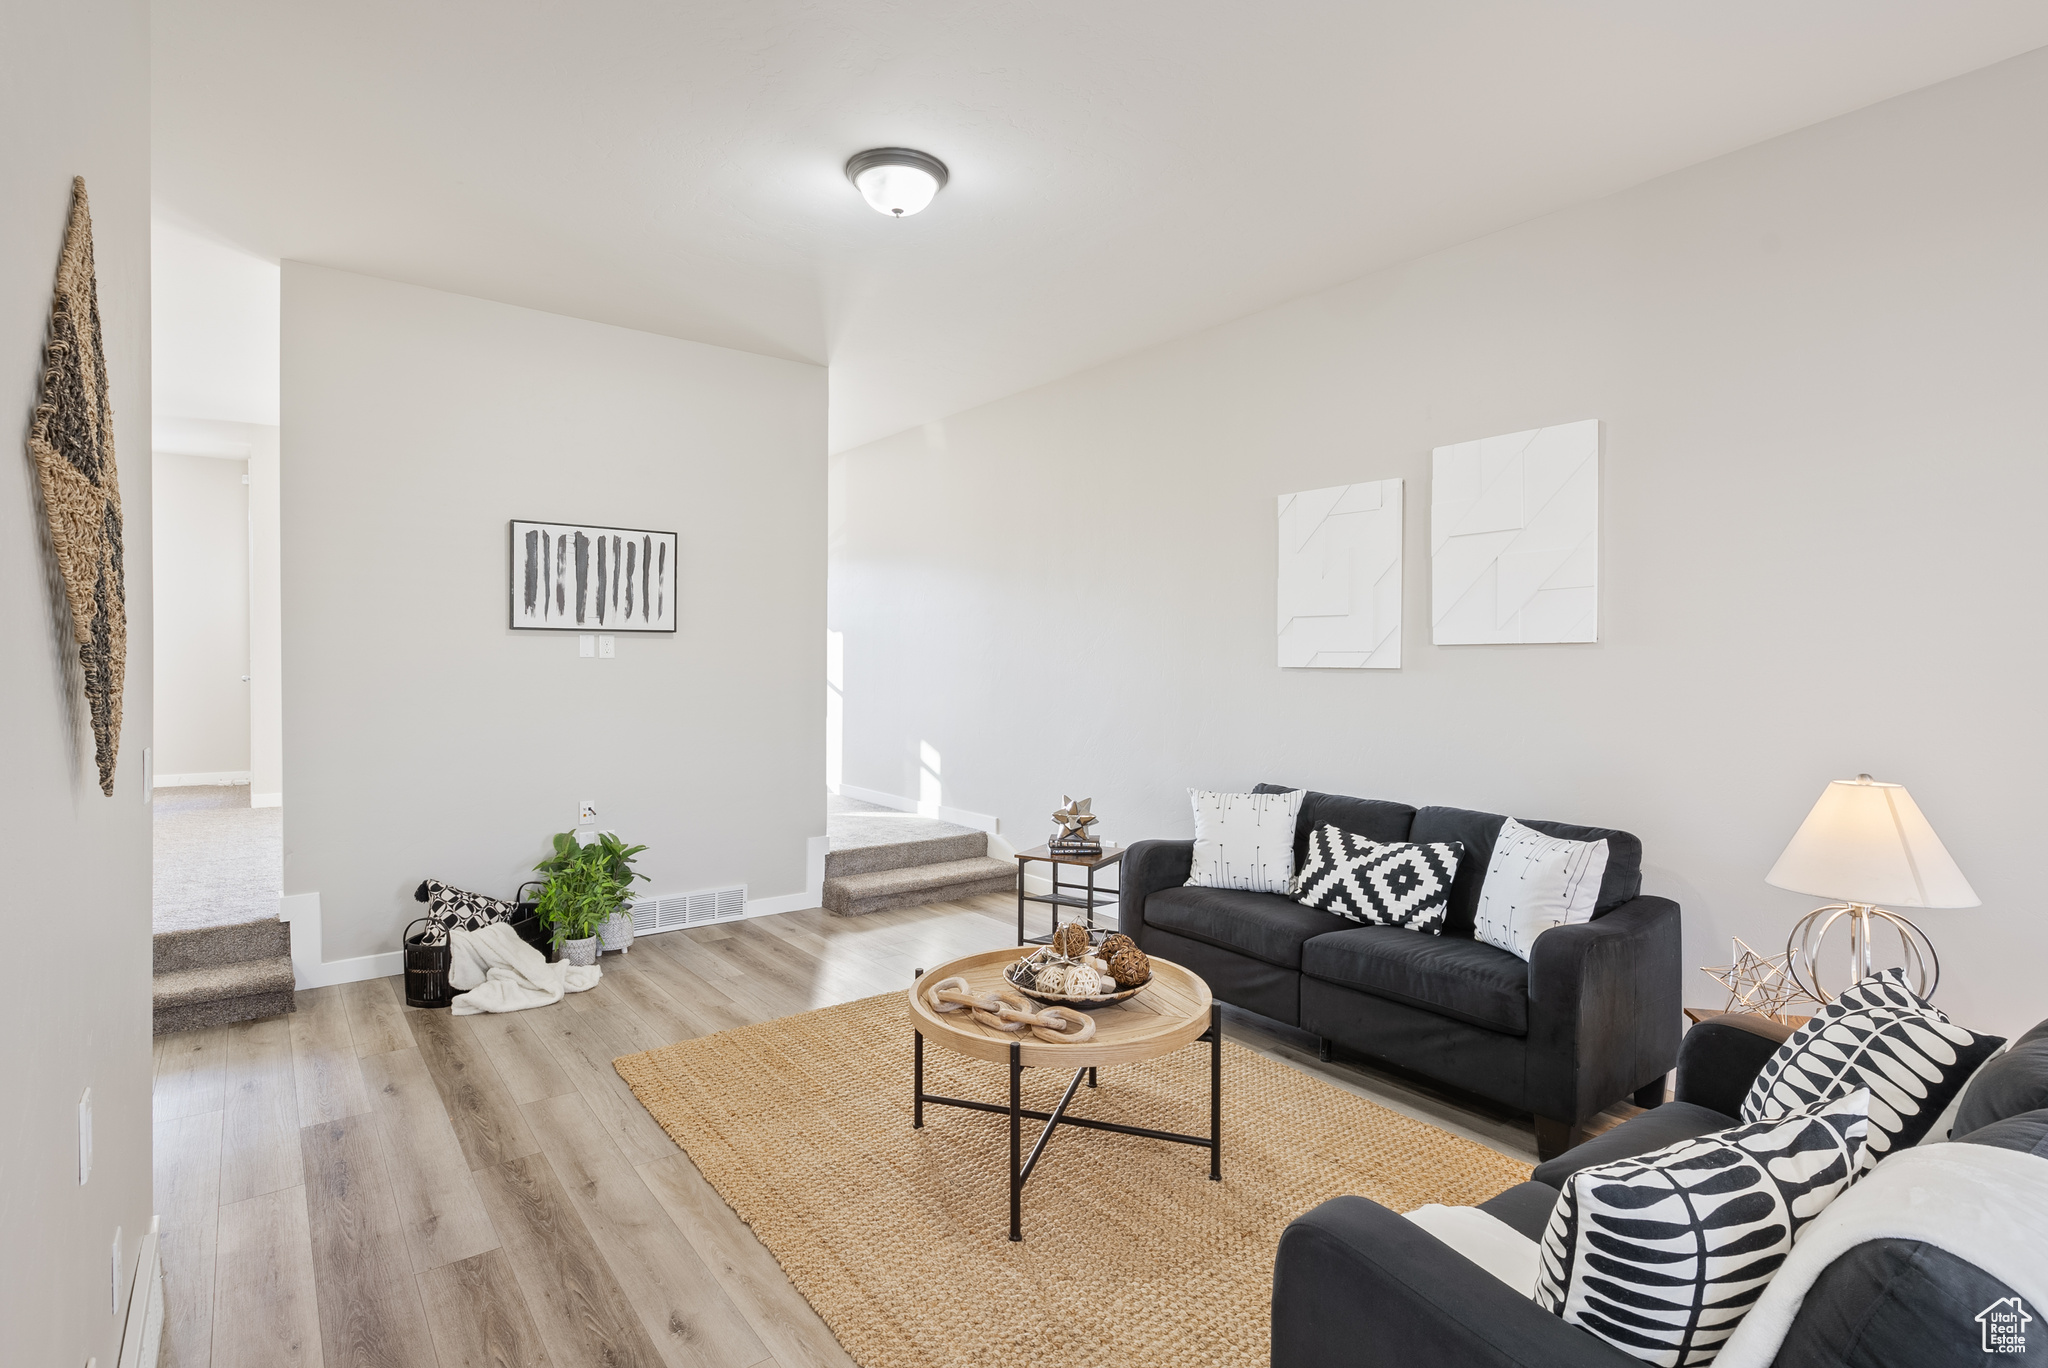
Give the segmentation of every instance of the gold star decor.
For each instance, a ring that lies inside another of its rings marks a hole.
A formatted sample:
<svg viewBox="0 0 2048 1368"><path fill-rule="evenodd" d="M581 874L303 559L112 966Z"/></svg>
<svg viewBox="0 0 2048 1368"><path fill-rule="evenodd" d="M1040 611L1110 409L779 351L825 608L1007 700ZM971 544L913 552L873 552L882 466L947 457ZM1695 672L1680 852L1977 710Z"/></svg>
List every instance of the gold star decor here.
<svg viewBox="0 0 2048 1368"><path fill-rule="evenodd" d="M1702 967L1702 971L1725 987L1729 994L1726 1011L1742 1010L1773 1017L1783 1016L1793 1004L1811 1001L1790 974L1788 955L1761 956L1738 937L1732 940L1732 964L1724 967Z"/></svg>
<svg viewBox="0 0 2048 1368"><path fill-rule="evenodd" d="M1065 806L1051 815L1060 825L1062 838L1084 838L1087 834L1087 827L1100 819L1089 811L1093 798L1075 800L1064 794Z"/></svg>

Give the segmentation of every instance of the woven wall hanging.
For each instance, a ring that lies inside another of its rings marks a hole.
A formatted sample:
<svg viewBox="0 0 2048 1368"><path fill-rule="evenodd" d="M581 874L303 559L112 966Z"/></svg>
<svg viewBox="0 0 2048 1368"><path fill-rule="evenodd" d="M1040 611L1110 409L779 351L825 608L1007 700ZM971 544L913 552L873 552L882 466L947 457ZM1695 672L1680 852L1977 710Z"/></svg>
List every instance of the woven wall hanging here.
<svg viewBox="0 0 2048 1368"><path fill-rule="evenodd" d="M64 584L74 641L78 646L102 792L112 796L120 731L127 641L121 510L108 385L97 296L89 206L82 176L73 181L74 201L56 277L47 344L47 364L29 435L29 453L36 466L52 544Z"/></svg>

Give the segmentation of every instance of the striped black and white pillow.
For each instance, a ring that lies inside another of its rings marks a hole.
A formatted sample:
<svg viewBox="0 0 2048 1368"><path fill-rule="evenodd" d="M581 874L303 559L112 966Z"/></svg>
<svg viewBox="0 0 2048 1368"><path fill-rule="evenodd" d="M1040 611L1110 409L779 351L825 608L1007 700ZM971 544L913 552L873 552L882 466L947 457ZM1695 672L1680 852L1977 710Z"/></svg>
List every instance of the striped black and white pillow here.
<svg viewBox="0 0 2048 1368"><path fill-rule="evenodd" d="M1859 1091L1819 1106L1673 1144L1653 1153L1577 1171L1565 1183L1542 1241L1535 1298L1544 1308L1647 1363L1676 1368L1710 1364L1781 1265L1800 1230L1860 1175L1869 1093Z"/></svg>
<svg viewBox="0 0 2048 1368"><path fill-rule="evenodd" d="M1441 935L1450 887L1465 848L1461 842L1383 844L1327 824L1311 832L1303 865L1295 879L1295 897L1302 905L1334 913L1365 924L1397 927Z"/></svg>
<svg viewBox="0 0 2048 1368"><path fill-rule="evenodd" d="M1895 967L1863 979L1826 1005L1784 1042L1758 1075L1744 1101L1741 1115L1744 1121L1765 1121L1860 1088L1871 1091L1870 1127L1865 1167L1921 1140L1978 1069L2005 1042L1999 1037L1980 1035L1958 1025L1907 988L1903 972Z"/></svg>

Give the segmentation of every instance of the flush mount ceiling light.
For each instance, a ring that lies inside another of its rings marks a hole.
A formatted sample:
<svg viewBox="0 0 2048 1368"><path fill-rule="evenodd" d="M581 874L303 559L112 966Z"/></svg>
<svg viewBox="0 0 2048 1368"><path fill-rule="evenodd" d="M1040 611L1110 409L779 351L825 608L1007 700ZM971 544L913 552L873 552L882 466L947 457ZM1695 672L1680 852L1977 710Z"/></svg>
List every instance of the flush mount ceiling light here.
<svg viewBox="0 0 2048 1368"><path fill-rule="evenodd" d="M906 148L876 148L857 153L846 163L846 175L874 210L899 219L920 212L949 180L946 165L928 153Z"/></svg>

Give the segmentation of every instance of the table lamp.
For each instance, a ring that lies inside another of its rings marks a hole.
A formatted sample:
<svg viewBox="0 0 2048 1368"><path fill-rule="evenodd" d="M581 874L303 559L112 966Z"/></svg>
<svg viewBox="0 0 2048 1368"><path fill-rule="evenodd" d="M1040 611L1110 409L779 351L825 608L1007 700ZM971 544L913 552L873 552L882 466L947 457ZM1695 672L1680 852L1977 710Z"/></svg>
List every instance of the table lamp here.
<svg viewBox="0 0 2048 1368"><path fill-rule="evenodd" d="M1931 998L1939 979L1939 961L1927 936L1907 918L1884 907L1956 908L1980 905L1976 894L1903 786L1860 774L1853 780L1835 780L1827 786L1765 879L1774 887L1841 900L1809 912L1794 928L1786 944L1792 972L1801 989L1821 1004L1833 1001L1822 985L1817 959L1829 929L1844 916L1850 920L1850 984L1872 973L1873 934L1888 928L1899 936L1909 986L1923 999Z"/></svg>

